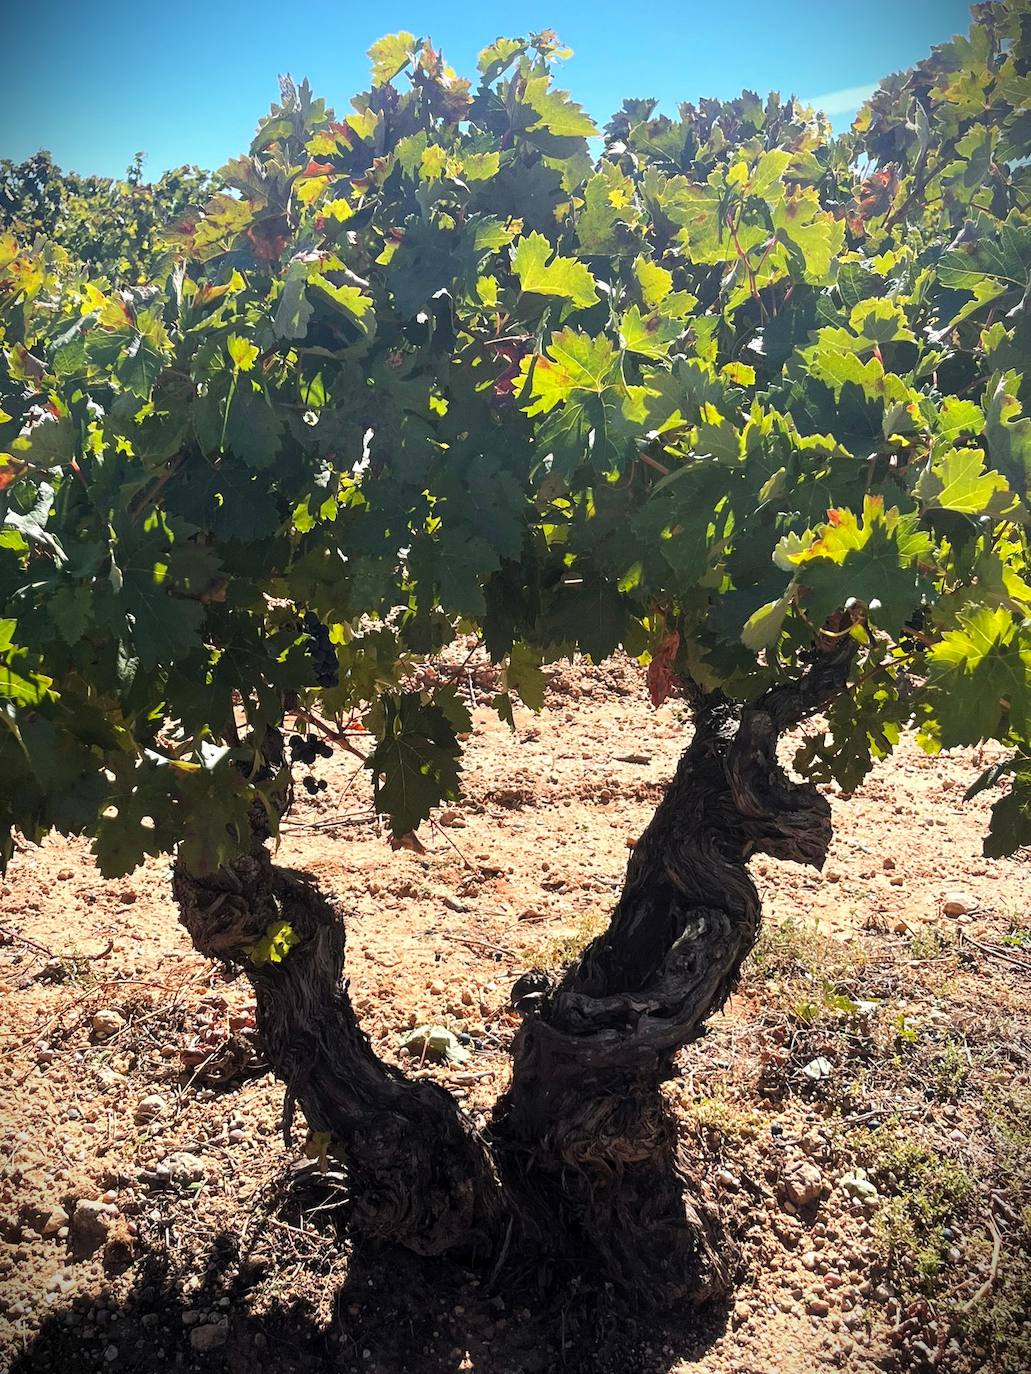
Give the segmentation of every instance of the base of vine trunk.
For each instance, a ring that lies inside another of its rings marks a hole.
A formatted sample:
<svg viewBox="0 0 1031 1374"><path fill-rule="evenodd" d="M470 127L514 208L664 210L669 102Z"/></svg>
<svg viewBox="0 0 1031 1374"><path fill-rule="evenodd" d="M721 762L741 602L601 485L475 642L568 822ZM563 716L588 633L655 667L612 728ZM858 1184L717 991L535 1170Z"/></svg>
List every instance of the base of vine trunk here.
<svg viewBox="0 0 1031 1374"><path fill-rule="evenodd" d="M530 1092L524 1076L517 1101L502 1099L489 1135L506 1192L517 1208L522 1243L562 1273L615 1285L642 1307L662 1308L717 1299L730 1293L738 1266L738 1251L725 1229L712 1190L679 1144L676 1119L657 1084L617 1079L563 1086L560 1099L544 1084Z"/></svg>

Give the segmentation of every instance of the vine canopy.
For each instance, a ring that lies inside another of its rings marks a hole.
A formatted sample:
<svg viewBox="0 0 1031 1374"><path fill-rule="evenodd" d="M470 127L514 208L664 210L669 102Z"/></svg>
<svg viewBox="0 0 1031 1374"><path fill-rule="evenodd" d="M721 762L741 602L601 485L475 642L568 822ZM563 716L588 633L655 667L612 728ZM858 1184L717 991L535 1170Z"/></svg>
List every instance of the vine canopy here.
<svg viewBox="0 0 1031 1374"><path fill-rule="evenodd" d="M620 647L645 662L656 701L679 681L747 704L800 675L835 635L855 641L850 680L795 760L802 773L852 789L912 723L928 752L995 741L1005 754L971 789L1003 782L985 849L996 855L1031 841L1031 569L1028 552L1031 404L1031 17L1019 0L974 7L972 30L883 84L838 139L818 112L775 95L683 104L674 117L630 99L602 130L554 79L564 52L551 32L492 43L467 81L428 42L397 33L373 45L371 86L341 118L289 78L247 153L219 170L217 191L170 226L147 280L91 264L43 233L0 234L0 860L11 856L14 830L36 840L51 830L91 836L102 872L115 875L178 845L188 867L203 873L246 846L255 801L276 821L291 781L279 733L288 713L342 727L361 716L370 735L377 804L402 836L460 789L461 741L471 722L453 688L415 689L412 665L472 631L503 670L498 712L542 706L542 662L577 651L599 661Z"/></svg>

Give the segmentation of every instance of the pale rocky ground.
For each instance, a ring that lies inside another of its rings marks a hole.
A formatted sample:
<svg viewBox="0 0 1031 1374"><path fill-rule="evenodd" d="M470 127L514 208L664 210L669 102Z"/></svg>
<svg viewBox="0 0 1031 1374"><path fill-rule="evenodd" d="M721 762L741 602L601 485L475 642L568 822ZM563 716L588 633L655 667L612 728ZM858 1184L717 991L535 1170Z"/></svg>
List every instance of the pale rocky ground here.
<svg viewBox="0 0 1031 1374"><path fill-rule="evenodd" d="M152 861L126 880L102 881L84 844L58 840L19 853L0 887L0 1369L33 1370L477 1370L487 1374L559 1369L648 1374L808 1374L816 1370L1018 1370L1008 1347L949 1324L949 1306L973 1296L989 1274L994 1228L1002 1235L1001 1263L976 1313L1003 1301L1000 1284L1028 1283L1020 1183L988 1123L998 1093L1027 1104L1030 949L1020 942L1031 921L1028 855L991 863L980 856L991 792L964 804L963 792L988 760L966 753L929 760L909 742L848 800L830 790L837 835L823 875L764 859L755 864L768 922L764 945L727 1012L689 1052L671 1094L689 1143L714 1177L742 1237L748 1271L730 1308L703 1318L637 1319L618 1300L550 1302L515 1291L485 1295L462 1270L352 1249L288 1182L306 1169L301 1122L288 1149L280 1138L281 1087L268 1075L252 1073L249 993L192 951L170 900L167 861ZM281 860L314 873L348 915L348 973L356 1006L380 1054L395 1059L405 1028L437 1021L471 1036L477 1048L462 1069L431 1068L480 1120L506 1082L510 982L529 963L559 960L596 930L618 889L632 839L643 829L686 738L677 706L650 708L638 666L617 662L597 668L557 667L542 716L519 710L515 735L489 710L489 682L481 672L462 802L424 829L425 854L392 850L369 810L369 786L357 760L338 754L324 770L328 792L300 802L282 842ZM977 1191L958 1216L946 1272L924 1306L908 1289L903 1258L885 1264L877 1217L893 1190L881 1179L875 1206L848 1197L841 1180L863 1161L875 1173L885 1137L867 1137L883 1122L973 1178ZM825 1000L839 994L878 1002L865 1029ZM823 1079L803 1072L820 1057L829 1068ZM965 910L946 916L950 896Z"/></svg>

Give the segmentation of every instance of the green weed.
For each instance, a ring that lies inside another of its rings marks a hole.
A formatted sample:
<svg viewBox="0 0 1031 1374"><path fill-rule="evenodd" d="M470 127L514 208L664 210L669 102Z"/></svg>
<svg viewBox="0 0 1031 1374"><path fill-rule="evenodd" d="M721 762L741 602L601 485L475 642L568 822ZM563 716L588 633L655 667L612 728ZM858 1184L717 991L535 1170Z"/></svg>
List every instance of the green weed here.
<svg viewBox="0 0 1031 1374"><path fill-rule="evenodd" d="M545 969L562 968L580 955L586 945L604 930L608 922L608 916L605 912L592 910L578 915L572 931L550 937L528 951L528 959L534 966Z"/></svg>

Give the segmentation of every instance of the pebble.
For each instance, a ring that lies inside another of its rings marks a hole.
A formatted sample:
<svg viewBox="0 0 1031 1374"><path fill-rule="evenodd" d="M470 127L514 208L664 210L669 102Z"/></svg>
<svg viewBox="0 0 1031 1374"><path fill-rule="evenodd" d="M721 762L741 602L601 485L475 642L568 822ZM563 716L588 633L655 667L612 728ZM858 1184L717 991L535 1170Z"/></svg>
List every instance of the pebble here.
<svg viewBox="0 0 1031 1374"><path fill-rule="evenodd" d="M96 1011L91 1019L91 1026L94 1033L100 1038L108 1038L120 1031L126 1024L124 1017L116 1010L112 1008L106 1008Z"/></svg>
<svg viewBox="0 0 1031 1374"><path fill-rule="evenodd" d="M228 1320L220 1317L217 1321L193 1327L190 1334L190 1345L195 1353L207 1353L221 1348L226 1344L228 1337Z"/></svg>
<svg viewBox="0 0 1031 1374"><path fill-rule="evenodd" d="M167 1101L159 1094L150 1094L141 1099L137 1104L134 1116L136 1123L142 1125L151 1123L164 1114L167 1107Z"/></svg>
<svg viewBox="0 0 1031 1374"><path fill-rule="evenodd" d="M106 1242L112 1221L111 1212L102 1201L81 1200L77 1202L69 1224L69 1231L72 1248L78 1258L85 1258L92 1254Z"/></svg>
<svg viewBox="0 0 1031 1374"><path fill-rule="evenodd" d="M806 1304L806 1310L810 1315L820 1317L825 1317L829 1314L830 1308L826 1300L814 1297L808 1300Z"/></svg>
<svg viewBox="0 0 1031 1374"><path fill-rule="evenodd" d="M43 1225L42 1232L43 1237L54 1236L60 1236L62 1230L66 1231L70 1218L64 1208L58 1205L52 1209L49 1217Z"/></svg>
<svg viewBox="0 0 1031 1374"><path fill-rule="evenodd" d="M805 1207L816 1201L821 1195L823 1188L823 1180L822 1173L816 1165L807 1160L800 1160L788 1168L783 1181L783 1189L790 1202L799 1207Z"/></svg>
<svg viewBox="0 0 1031 1374"><path fill-rule="evenodd" d="M186 1187L203 1179L206 1171L204 1162L197 1156L185 1151L178 1151L168 1155L156 1165L154 1172L159 1182L168 1182L178 1187Z"/></svg>
<svg viewBox="0 0 1031 1374"><path fill-rule="evenodd" d="M959 891L953 891L945 894L942 904L942 909L945 915L952 917L957 917L973 913L977 908L978 904L977 899L970 893Z"/></svg>

